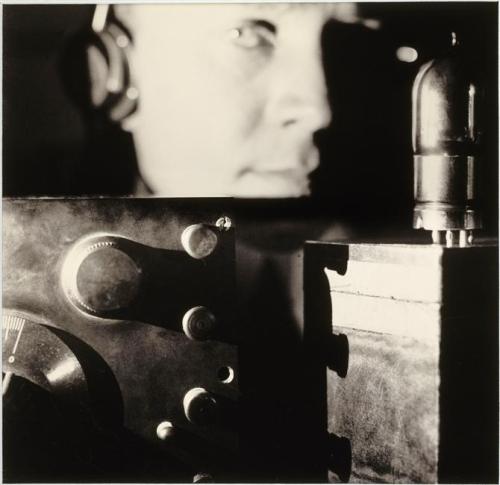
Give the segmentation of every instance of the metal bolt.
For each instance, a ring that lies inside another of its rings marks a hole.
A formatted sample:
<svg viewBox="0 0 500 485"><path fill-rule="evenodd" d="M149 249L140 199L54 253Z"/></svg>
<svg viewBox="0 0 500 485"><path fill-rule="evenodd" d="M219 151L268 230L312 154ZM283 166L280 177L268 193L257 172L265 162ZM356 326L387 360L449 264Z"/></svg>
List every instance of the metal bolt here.
<svg viewBox="0 0 500 485"><path fill-rule="evenodd" d="M221 231L227 231L232 227L232 223L231 219L227 216L222 216L217 220L215 224L217 228Z"/></svg>
<svg viewBox="0 0 500 485"><path fill-rule="evenodd" d="M219 417L219 405L214 396L203 388L191 388L185 395L183 401L183 406L186 418L193 424L204 426L213 424L217 422Z"/></svg>
<svg viewBox="0 0 500 485"><path fill-rule="evenodd" d="M165 441L171 439L175 434L175 429L171 421L162 421L157 427L156 432L157 436L160 440Z"/></svg>
<svg viewBox="0 0 500 485"><path fill-rule="evenodd" d="M188 337L193 340L207 340L213 333L217 323L215 316L205 307L201 306L197 306L192 308L185 313L182 320L182 324L183 330Z"/></svg>
<svg viewBox="0 0 500 485"><path fill-rule="evenodd" d="M210 255L216 248L218 241L217 233L210 226L203 224L194 224L185 228L181 236L181 243L187 253L192 257L196 259L202 259Z"/></svg>

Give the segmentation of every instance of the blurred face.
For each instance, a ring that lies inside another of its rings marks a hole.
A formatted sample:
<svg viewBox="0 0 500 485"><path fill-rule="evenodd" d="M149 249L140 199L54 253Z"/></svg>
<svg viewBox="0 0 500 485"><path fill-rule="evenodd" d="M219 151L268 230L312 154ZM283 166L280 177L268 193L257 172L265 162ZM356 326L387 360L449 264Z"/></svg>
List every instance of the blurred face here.
<svg viewBox="0 0 500 485"><path fill-rule="evenodd" d="M136 145L141 176L156 195L175 196L297 197L309 194L309 175L318 165L318 152L313 143L313 133L329 124L330 114L322 62L321 35L325 24L331 19L354 22L355 8L352 4L271 4L179 5L133 5L127 19L133 33L134 45L131 59L135 82L140 92L140 106L137 116L129 121Z"/></svg>

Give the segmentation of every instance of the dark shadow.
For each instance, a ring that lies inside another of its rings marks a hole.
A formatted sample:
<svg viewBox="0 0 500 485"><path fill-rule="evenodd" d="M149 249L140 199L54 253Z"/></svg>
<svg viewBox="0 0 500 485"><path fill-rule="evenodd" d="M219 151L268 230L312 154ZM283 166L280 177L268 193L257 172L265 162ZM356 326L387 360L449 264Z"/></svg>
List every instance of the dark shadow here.
<svg viewBox="0 0 500 485"><path fill-rule="evenodd" d="M447 252L450 264L446 263L444 305L456 309L456 318L445 318L441 333L440 364L440 412L439 481L449 483L498 483L499 448L498 427L498 260L497 247L469 249L467 257L455 258Z"/></svg>
<svg viewBox="0 0 500 485"><path fill-rule="evenodd" d="M123 426L124 405L119 385L111 369L102 357L91 347L86 343L74 336L62 330L51 327L47 327L65 343L71 350L78 360L84 372L88 389L88 393L90 412L93 417L100 426L115 428Z"/></svg>
<svg viewBox="0 0 500 485"><path fill-rule="evenodd" d="M349 365L349 344L347 336L344 334L331 334L326 343L326 351L325 360L329 369L335 371L340 378L345 378L347 374Z"/></svg>
<svg viewBox="0 0 500 485"><path fill-rule="evenodd" d="M330 471L336 474L342 483L348 483L352 469L352 449L350 440L344 437L340 437L332 433L328 435L329 456L328 467Z"/></svg>
<svg viewBox="0 0 500 485"><path fill-rule="evenodd" d="M123 418L124 409L120 389L112 372L103 359L88 345L75 337L58 329L50 328L72 351L83 368L88 388L88 408L84 408L82 402L61 398L20 377L14 376L4 401L3 426L3 459L4 481L9 482L25 483L36 482L72 483L105 482L131 483L146 482L169 483L190 482L197 469L180 461L170 452L145 440L124 427ZM222 451L214 449L212 454L204 452L201 456L209 455L212 462L215 455L223 457ZM206 443L198 444L198 450L207 449Z"/></svg>
<svg viewBox="0 0 500 485"><path fill-rule="evenodd" d="M90 423L85 415L77 414L48 391L21 377L13 376L7 393L3 399L3 479L6 483L13 482L70 482L85 476L88 465L92 462L91 437L88 431Z"/></svg>
<svg viewBox="0 0 500 485"><path fill-rule="evenodd" d="M329 444L326 438L328 425L326 376L327 362L338 364L338 370L342 374L346 373L348 363L346 351L346 339L339 336L332 336L332 310L330 288L325 268L329 268L342 274L346 273L349 256L349 249L347 245L337 245L312 242L305 245L304 256L304 361L302 373L304 395L308 396L303 412L307 419L307 446L303 450L303 460L314 470L317 481L326 481L330 457ZM343 347L343 352L336 353L336 347Z"/></svg>
<svg viewBox="0 0 500 485"><path fill-rule="evenodd" d="M310 446L315 446L309 437L311 427L316 429L315 416L308 414L310 400L317 398L305 392L304 379L304 356L295 327L289 299L283 278L287 277L268 259L255 283L253 296L245 307L245 314L240 315L243 331L240 359L240 388L242 393L240 414L242 453L245 459L244 480L250 482L278 482L305 483L317 481L317 469L305 455Z"/></svg>

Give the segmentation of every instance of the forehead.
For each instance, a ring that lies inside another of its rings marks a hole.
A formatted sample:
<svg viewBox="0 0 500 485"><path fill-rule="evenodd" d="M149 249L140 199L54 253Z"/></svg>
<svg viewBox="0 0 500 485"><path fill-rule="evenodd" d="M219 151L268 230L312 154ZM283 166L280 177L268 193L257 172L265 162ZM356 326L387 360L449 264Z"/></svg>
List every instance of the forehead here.
<svg viewBox="0 0 500 485"><path fill-rule="evenodd" d="M347 21L355 19L357 10L356 3L349 3L343 2L341 3L268 3L246 4L226 4L225 6L233 7L237 10L250 12L253 11L278 17L283 15L292 14L300 14L313 11L328 17L337 17Z"/></svg>
<svg viewBox="0 0 500 485"><path fill-rule="evenodd" d="M152 24L186 22L192 21L217 22L236 21L240 19L260 17L268 18L276 22L292 17L299 17L306 14L312 14L324 20L335 20L348 23L353 23L359 20L357 16L358 8L355 3L262 3L192 4L178 4L121 5L117 6L118 14L128 22L131 28L151 27ZM149 26L144 24L149 22Z"/></svg>

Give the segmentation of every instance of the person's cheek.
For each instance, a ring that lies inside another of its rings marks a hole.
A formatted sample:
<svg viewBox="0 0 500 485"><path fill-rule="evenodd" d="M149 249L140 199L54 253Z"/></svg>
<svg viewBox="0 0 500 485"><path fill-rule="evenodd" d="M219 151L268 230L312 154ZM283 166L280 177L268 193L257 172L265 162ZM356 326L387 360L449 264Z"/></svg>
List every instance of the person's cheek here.
<svg viewBox="0 0 500 485"><path fill-rule="evenodd" d="M210 153L214 153L217 158L211 163L219 164L225 175L232 178L244 168L252 155L248 153L250 146L253 152L258 149L257 145L256 134L262 122L265 105L265 93L264 84L258 82L254 79L241 78L240 74L241 70L238 65L227 66L227 60L221 59L220 50L214 48L212 52L208 51L199 65L200 69L199 77L203 80L199 87L199 95L198 104L200 108L197 118L206 120L207 143L211 139Z"/></svg>

